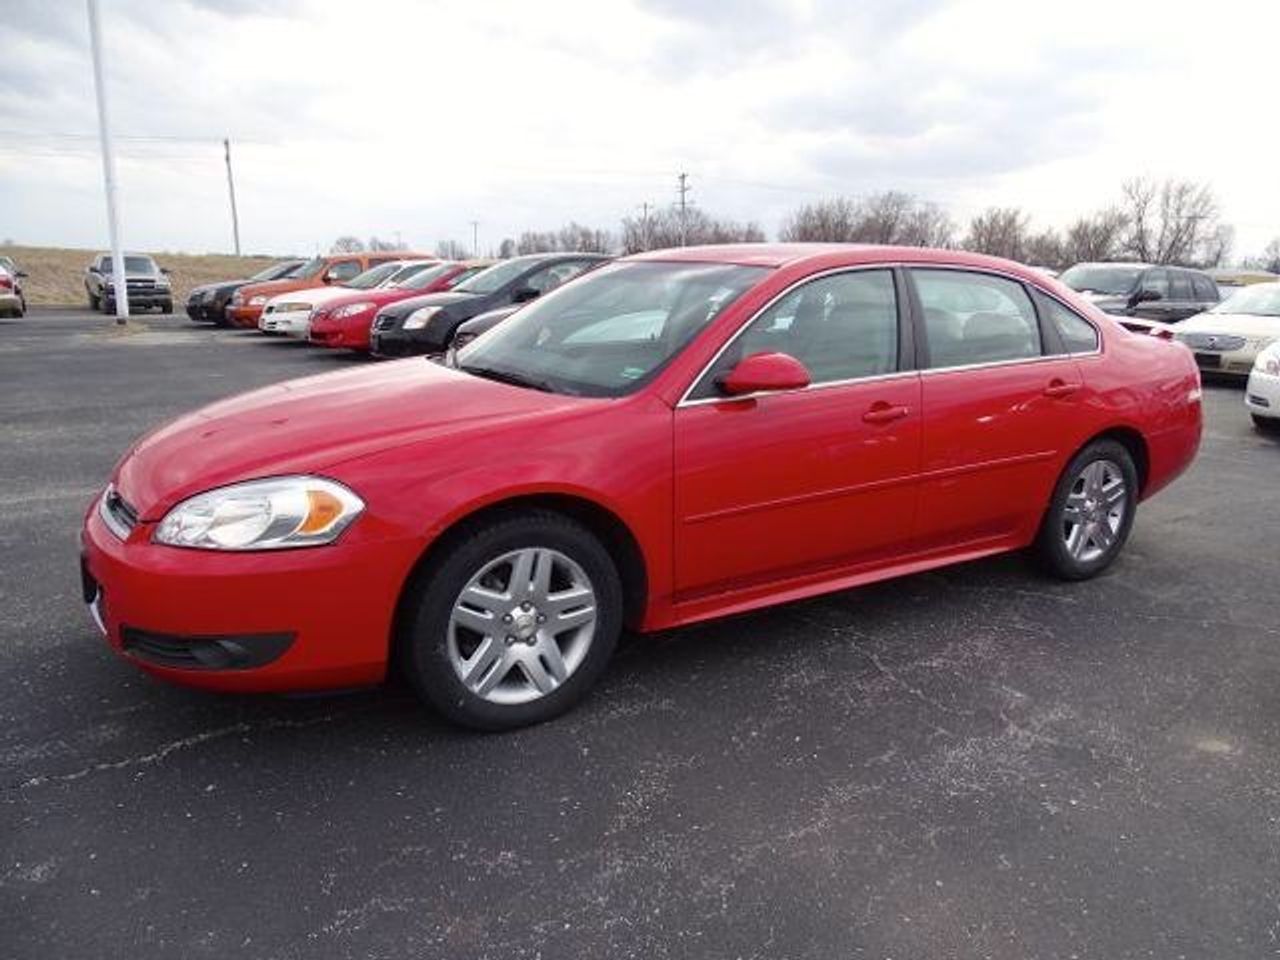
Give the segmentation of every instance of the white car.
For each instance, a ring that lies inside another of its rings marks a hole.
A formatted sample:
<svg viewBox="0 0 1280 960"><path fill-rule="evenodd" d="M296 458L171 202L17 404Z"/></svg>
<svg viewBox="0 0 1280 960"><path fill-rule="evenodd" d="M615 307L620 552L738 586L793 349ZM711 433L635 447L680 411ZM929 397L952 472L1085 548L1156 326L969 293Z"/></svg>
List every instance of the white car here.
<svg viewBox="0 0 1280 960"><path fill-rule="evenodd" d="M1202 371L1247 376L1254 367L1255 359L1261 351L1280 338L1280 282L1252 284L1241 289L1213 308L1176 324L1176 338L1192 350Z"/></svg>
<svg viewBox="0 0 1280 960"><path fill-rule="evenodd" d="M1245 404L1258 428L1272 432L1280 432L1280 340L1277 340L1258 354L1248 380L1245 395Z"/></svg>
<svg viewBox="0 0 1280 960"><path fill-rule="evenodd" d="M371 268L343 283L293 291L279 295L268 300L258 321L260 332L285 335L306 340L309 334L311 313L317 305L345 296L353 291L373 289L395 283L437 264L437 260L398 260L383 263Z"/></svg>

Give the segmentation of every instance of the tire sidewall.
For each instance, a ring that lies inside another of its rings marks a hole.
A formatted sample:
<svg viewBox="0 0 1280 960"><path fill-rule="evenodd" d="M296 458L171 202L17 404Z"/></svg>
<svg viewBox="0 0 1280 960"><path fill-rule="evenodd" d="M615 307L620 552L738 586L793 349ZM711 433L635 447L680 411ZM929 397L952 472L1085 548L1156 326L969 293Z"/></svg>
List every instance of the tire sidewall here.
<svg viewBox="0 0 1280 960"><path fill-rule="evenodd" d="M1139 490L1137 471L1131 455L1123 445L1113 440L1099 440L1089 444L1073 457L1060 476L1040 530L1038 548L1041 557L1051 573L1063 578L1077 580L1088 579L1102 572L1114 562L1126 543L1136 515ZM1127 495L1126 510L1114 542L1102 556L1086 562L1071 556L1061 535L1063 511L1074 482L1087 465L1100 460L1110 460L1119 467L1125 483Z"/></svg>
<svg viewBox="0 0 1280 960"><path fill-rule="evenodd" d="M417 691L448 719L480 730L501 730L538 723L562 713L584 696L607 667L622 627L623 596L617 569L607 551L590 531L572 519L550 512L500 520L470 533L449 546L442 557L413 584L398 646L402 668ZM597 615L595 632L587 656L570 677L552 693L526 704L495 704L483 699L464 687L449 659L447 645L449 621L455 601L467 582L487 563L508 552L531 547L547 547L561 552L579 564L590 580L596 597Z"/></svg>

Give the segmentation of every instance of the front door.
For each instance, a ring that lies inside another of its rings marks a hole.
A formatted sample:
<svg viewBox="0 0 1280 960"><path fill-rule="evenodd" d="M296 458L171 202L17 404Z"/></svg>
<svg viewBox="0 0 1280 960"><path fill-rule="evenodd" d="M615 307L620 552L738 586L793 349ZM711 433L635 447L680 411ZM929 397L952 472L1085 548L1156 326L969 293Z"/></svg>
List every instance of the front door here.
<svg viewBox="0 0 1280 960"><path fill-rule="evenodd" d="M719 356L674 413L676 602L782 578L878 561L910 549L916 505L915 475L919 460L921 428L921 384L902 336L894 271L874 268L833 274L801 284L757 316ZM719 393L715 381L743 357L762 352L783 352L801 361L811 373L809 388L730 399Z"/></svg>

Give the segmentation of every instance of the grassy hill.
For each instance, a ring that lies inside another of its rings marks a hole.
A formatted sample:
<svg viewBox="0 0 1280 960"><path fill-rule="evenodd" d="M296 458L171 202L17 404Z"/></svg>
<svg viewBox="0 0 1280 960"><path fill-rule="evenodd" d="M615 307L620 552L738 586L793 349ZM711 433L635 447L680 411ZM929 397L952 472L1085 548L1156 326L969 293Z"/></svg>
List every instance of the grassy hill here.
<svg viewBox="0 0 1280 960"><path fill-rule="evenodd" d="M0 245L0 254L10 255L29 276L22 281L27 302L32 305L87 305L83 282L83 272L99 250ZM196 255L155 252L154 256L159 265L169 269L174 289L175 309L180 311L188 291L195 286L212 281L245 277L257 272L275 259L261 256L238 257L218 254Z"/></svg>

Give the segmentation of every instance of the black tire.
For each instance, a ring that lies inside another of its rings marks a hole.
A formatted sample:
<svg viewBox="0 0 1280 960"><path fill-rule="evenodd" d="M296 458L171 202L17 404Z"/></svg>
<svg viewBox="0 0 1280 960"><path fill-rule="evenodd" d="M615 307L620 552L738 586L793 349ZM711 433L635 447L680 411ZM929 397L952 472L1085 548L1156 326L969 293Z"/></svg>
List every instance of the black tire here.
<svg viewBox="0 0 1280 960"><path fill-rule="evenodd" d="M457 724L484 731L497 731L539 723L562 713L579 701L602 675L618 642L623 616L623 592L615 563L600 541L581 523L555 512L538 510L499 519L473 530L443 547L443 553L409 583L402 607L396 653L400 668L419 695L439 712ZM582 661L554 690L526 703L494 703L465 687L449 656L449 626L454 604L470 580L488 564L509 552L533 547L553 549L573 560L587 576L595 595L596 625Z"/></svg>
<svg viewBox="0 0 1280 960"><path fill-rule="evenodd" d="M1060 579L1075 581L1092 578L1107 569L1120 553L1129 535L1135 517L1139 488L1137 471L1131 455L1123 445L1113 440L1099 440L1091 443L1076 454L1067 465L1055 486L1052 498L1043 518L1034 546L1034 552L1039 563L1046 572ZM1124 482L1124 511L1110 544L1095 556L1083 558L1075 556L1068 548L1065 537L1068 521L1066 515L1068 499L1086 467L1101 461L1108 462L1118 468Z"/></svg>
<svg viewBox="0 0 1280 960"><path fill-rule="evenodd" d="M100 307L103 314L112 314L115 310L115 301L104 298L100 298Z"/></svg>
<svg viewBox="0 0 1280 960"><path fill-rule="evenodd" d="M100 309L100 298L91 292L88 295L89 306L91 310L96 311Z"/></svg>
<svg viewBox="0 0 1280 960"><path fill-rule="evenodd" d="M173 310L173 306L172 302L163 302L160 307L162 314L172 314Z"/></svg>
<svg viewBox="0 0 1280 960"><path fill-rule="evenodd" d="M1251 414L1252 420L1256 429L1267 434L1276 434L1280 433L1280 418L1265 417L1255 414Z"/></svg>

